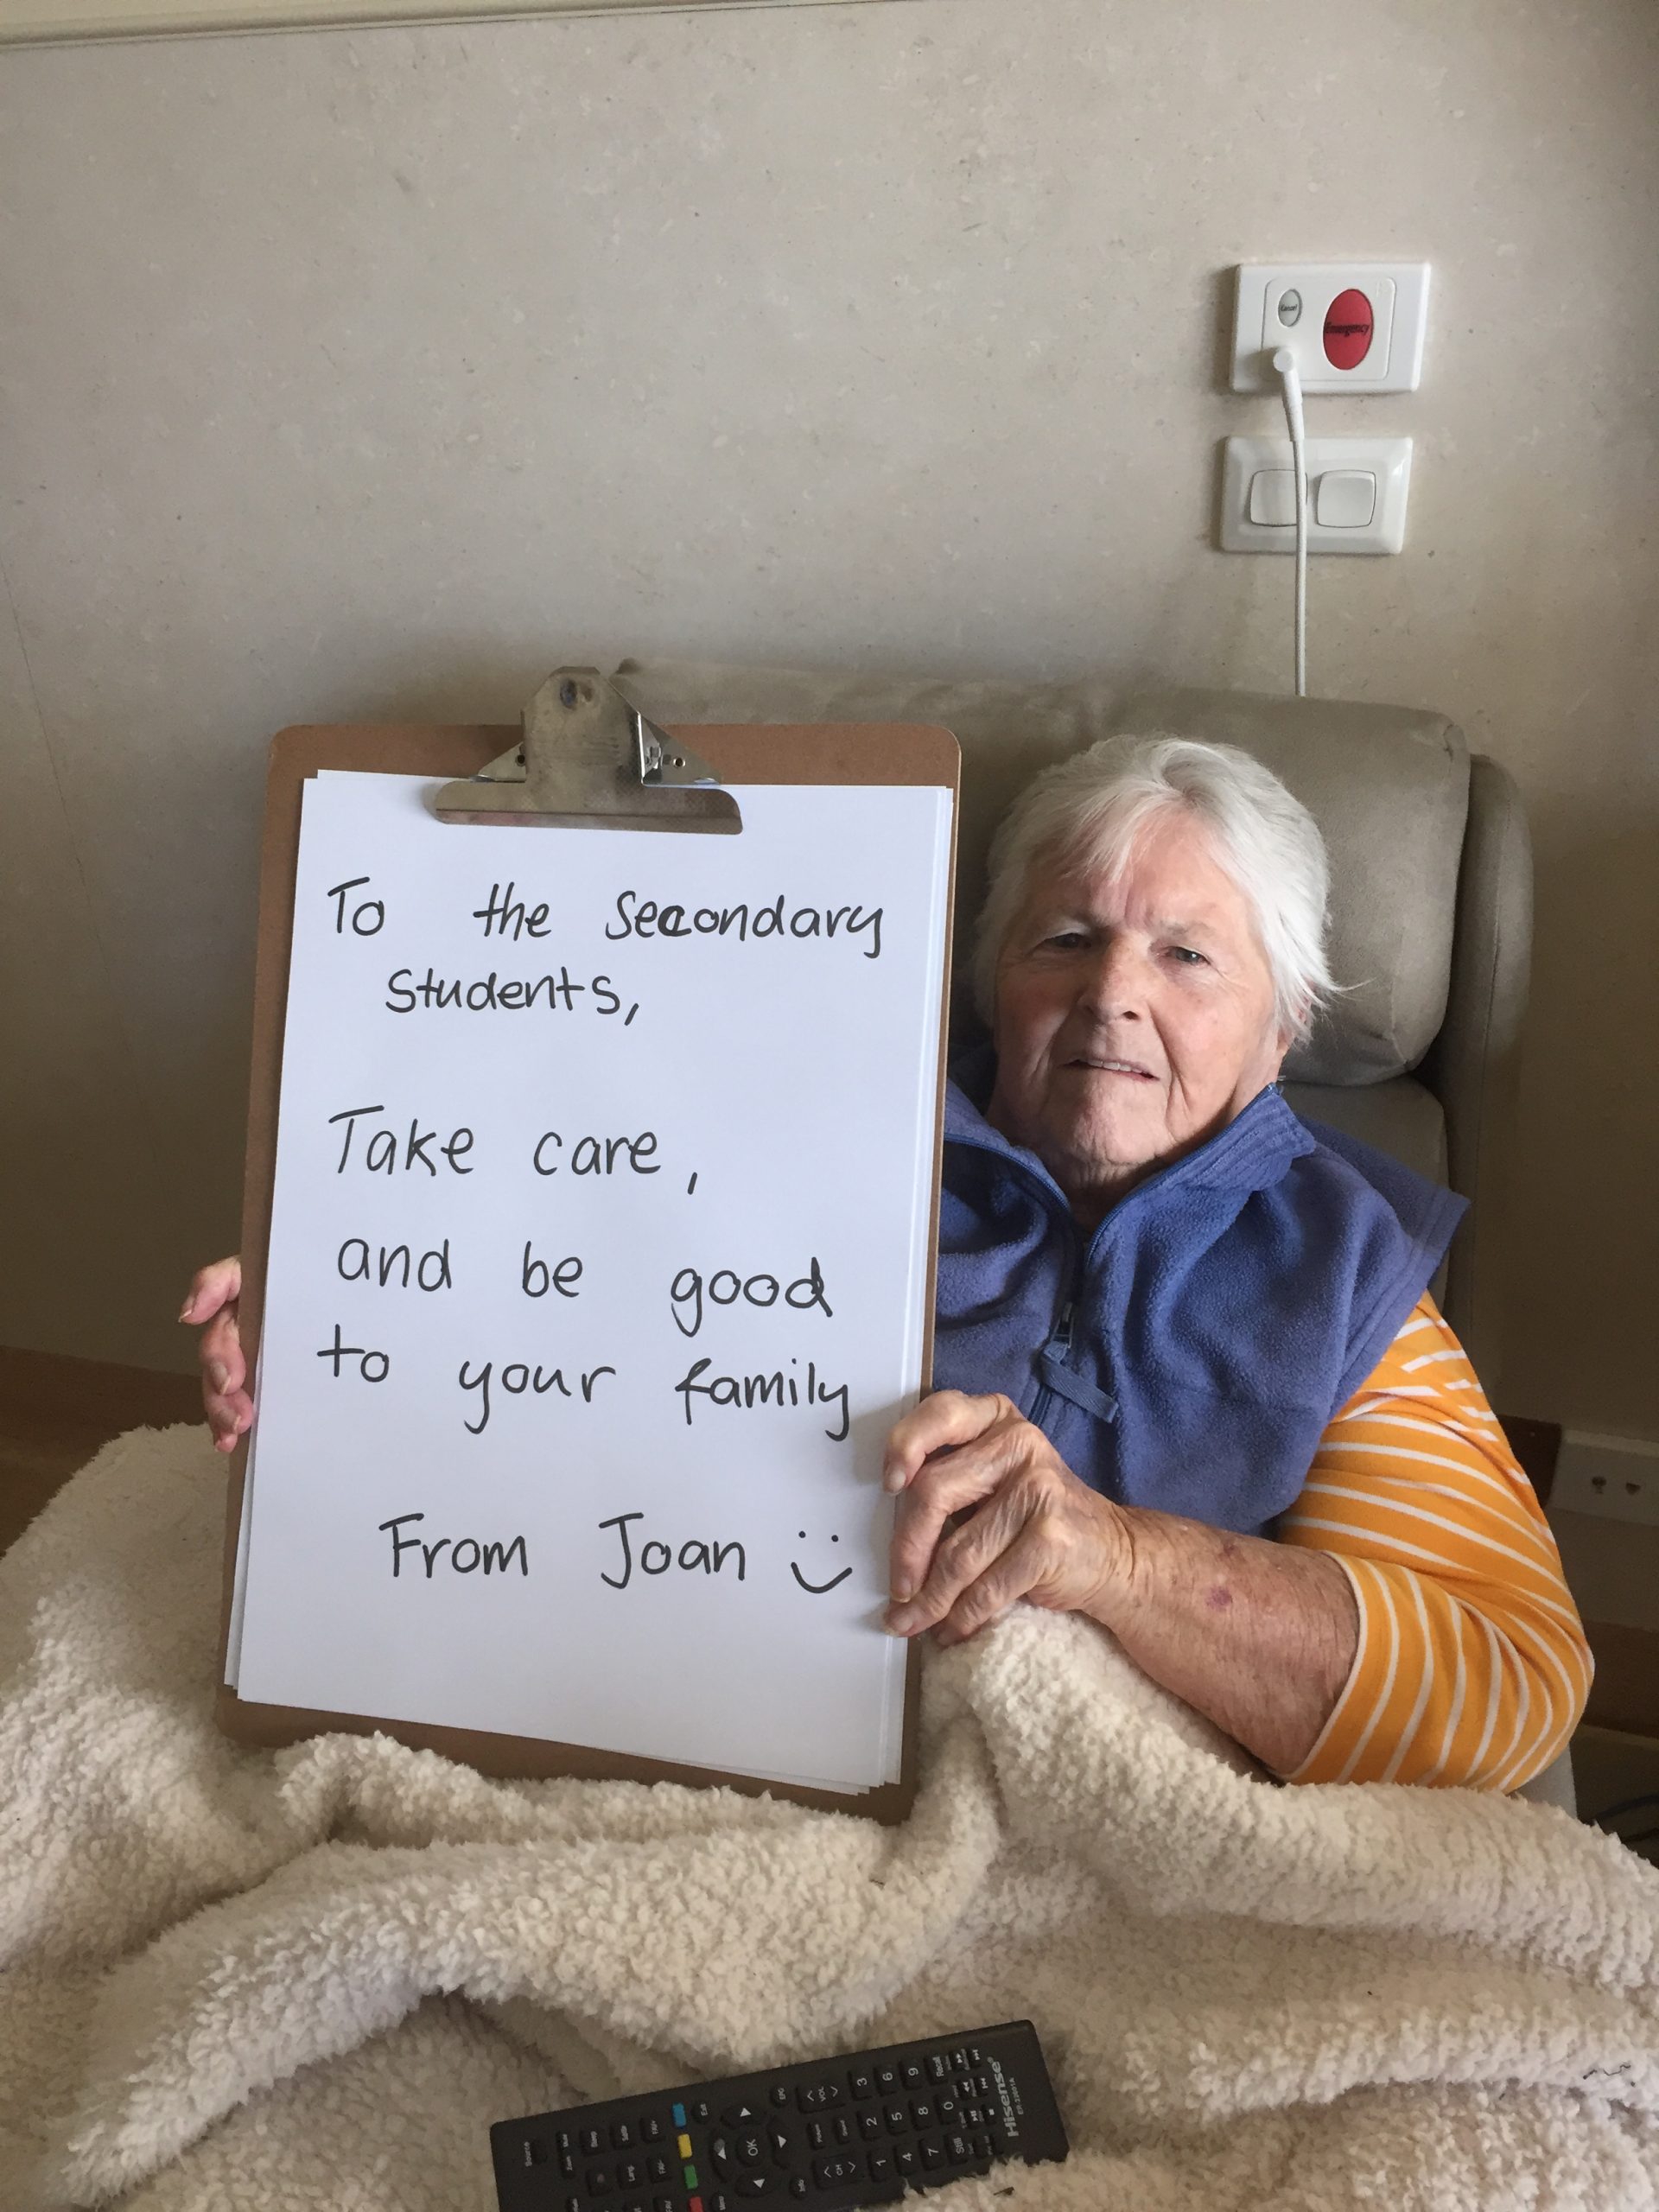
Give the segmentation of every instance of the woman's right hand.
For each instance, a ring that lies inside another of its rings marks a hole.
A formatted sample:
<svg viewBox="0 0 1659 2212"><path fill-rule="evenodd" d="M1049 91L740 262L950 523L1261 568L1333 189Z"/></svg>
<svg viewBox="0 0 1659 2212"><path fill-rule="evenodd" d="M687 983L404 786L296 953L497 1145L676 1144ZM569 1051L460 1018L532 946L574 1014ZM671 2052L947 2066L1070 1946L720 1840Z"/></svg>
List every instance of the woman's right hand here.
<svg viewBox="0 0 1659 2212"><path fill-rule="evenodd" d="M240 1258L233 1255L200 1268L194 1279L180 1313L179 1320L202 1327L198 1346L205 1412L218 1450L228 1452L253 1419L253 1405L246 1389L246 1364L239 1342L237 1305L241 1286Z"/></svg>

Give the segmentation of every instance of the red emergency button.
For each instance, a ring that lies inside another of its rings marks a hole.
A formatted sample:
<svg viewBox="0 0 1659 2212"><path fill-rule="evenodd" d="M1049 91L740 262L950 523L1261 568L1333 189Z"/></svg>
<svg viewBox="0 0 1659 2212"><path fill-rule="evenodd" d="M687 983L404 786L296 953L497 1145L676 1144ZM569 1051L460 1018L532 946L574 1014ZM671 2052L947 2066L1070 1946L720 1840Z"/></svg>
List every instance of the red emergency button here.
<svg viewBox="0 0 1659 2212"><path fill-rule="evenodd" d="M1332 366L1344 370L1356 369L1365 359L1373 340L1374 320L1371 302L1363 292L1354 287L1339 293L1327 310L1322 332L1325 353Z"/></svg>

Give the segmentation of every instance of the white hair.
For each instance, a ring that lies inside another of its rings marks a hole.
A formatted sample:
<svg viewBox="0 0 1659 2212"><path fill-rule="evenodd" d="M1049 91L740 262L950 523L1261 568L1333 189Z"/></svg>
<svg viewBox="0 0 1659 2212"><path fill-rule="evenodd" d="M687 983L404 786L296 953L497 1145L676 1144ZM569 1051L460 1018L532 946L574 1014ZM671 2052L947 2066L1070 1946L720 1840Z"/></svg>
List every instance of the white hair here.
<svg viewBox="0 0 1659 2212"><path fill-rule="evenodd" d="M1329 871L1324 841L1312 814L1266 766L1237 747L1157 734L1109 737L1039 774L1022 792L998 829L990 852L990 886L978 923L973 965L976 1001L987 1022L992 1020L997 965L1038 865L1083 866L1116 880L1151 824L1172 815L1185 815L1203 827L1214 859L1246 899L1274 985L1275 1023L1296 1041L1306 1040L1322 999L1336 988L1327 965L1325 940Z"/></svg>

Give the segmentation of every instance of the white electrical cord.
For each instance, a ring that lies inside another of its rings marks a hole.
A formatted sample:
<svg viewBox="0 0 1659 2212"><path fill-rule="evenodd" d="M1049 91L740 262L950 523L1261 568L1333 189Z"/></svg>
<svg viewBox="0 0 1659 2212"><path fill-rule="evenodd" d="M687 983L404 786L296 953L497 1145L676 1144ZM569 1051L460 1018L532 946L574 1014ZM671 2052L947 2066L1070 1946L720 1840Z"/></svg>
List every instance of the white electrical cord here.
<svg viewBox="0 0 1659 2212"><path fill-rule="evenodd" d="M1307 554L1307 490L1301 388L1294 355L1287 347L1280 347L1273 354L1273 366L1281 380L1281 393L1292 448L1294 489L1296 538L1295 550L1294 675L1296 696L1306 696L1306 561Z"/></svg>

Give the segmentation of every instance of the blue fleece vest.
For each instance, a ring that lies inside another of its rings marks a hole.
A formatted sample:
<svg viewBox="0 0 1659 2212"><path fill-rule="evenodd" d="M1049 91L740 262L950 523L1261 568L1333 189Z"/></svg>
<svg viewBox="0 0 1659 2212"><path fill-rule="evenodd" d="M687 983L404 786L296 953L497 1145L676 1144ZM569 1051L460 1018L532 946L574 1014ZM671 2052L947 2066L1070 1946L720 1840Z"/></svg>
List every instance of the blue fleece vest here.
<svg viewBox="0 0 1659 2212"><path fill-rule="evenodd" d="M1134 1187L1087 1236L1041 1162L993 1130L958 1080L947 1091L934 1367L935 1387L1006 1393L1089 1485L1123 1503L1159 1509L1241 1533L1262 1534L1300 1491L1319 1438L1332 1415L1370 1373L1438 1268L1466 1202L1343 1133L1302 1123L1274 1090L1265 1090L1209 1141ZM957 1071L986 1101L993 1064L982 1051Z"/></svg>

